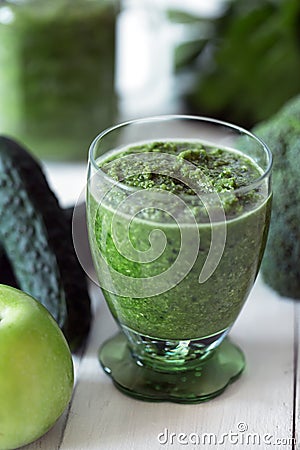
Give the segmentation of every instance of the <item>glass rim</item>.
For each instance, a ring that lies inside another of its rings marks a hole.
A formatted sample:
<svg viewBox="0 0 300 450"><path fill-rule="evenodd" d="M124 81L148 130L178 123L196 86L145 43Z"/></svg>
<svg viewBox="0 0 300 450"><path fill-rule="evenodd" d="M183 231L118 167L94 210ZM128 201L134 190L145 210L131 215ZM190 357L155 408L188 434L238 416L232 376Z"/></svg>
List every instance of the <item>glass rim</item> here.
<svg viewBox="0 0 300 450"><path fill-rule="evenodd" d="M111 180L115 186L119 186L122 190L131 192L136 191L136 188L117 181L108 176L97 163L94 157L94 151L98 142L113 131L132 125L144 123L183 120L190 120L196 122L208 123L223 126L250 137L260 144L268 158L268 163L265 170L261 168L263 172L260 176L245 186L225 192L218 193L219 196L231 194L242 194L257 187L268 177L271 172L273 163L273 155L267 144L255 134L237 125L224 121L204 116L200 116L180 114L171 114L167 115L159 115L139 118L121 122L105 129L94 138L89 147L88 154L88 162L91 162L95 170L103 175L107 180ZM182 197L184 197L188 194L183 194ZM206 193L205 195L210 195L210 193Z"/></svg>

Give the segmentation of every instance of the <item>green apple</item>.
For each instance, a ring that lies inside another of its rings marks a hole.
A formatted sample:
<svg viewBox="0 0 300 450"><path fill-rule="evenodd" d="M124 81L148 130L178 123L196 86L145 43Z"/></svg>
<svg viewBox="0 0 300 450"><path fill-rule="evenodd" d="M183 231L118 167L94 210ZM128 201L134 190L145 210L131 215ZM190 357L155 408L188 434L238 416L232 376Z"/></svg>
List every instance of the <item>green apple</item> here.
<svg viewBox="0 0 300 450"><path fill-rule="evenodd" d="M57 324L44 306L25 293L8 286L0 285L0 450L14 449L31 442L43 435L52 426L62 413L70 400L72 394L74 378L72 357L67 343Z"/></svg>

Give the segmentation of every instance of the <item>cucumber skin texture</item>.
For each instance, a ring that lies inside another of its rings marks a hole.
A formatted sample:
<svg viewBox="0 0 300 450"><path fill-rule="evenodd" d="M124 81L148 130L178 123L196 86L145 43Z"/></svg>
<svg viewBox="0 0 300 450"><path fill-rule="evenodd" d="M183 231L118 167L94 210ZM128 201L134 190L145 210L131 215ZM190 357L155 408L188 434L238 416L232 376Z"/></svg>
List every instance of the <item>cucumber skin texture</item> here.
<svg viewBox="0 0 300 450"><path fill-rule="evenodd" d="M60 206L54 194L50 189L44 174L37 160L32 157L29 152L16 142L6 137L0 137L0 242L11 265L15 278L20 289L36 298L48 309L64 333L72 350L76 350L81 345L89 330L91 321L91 308L85 275L77 259L72 240L71 225L64 210Z"/></svg>
<svg viewBox="0 0 300 450"><path fill-rule="evenodd" d="M4 251L3 247L0 246L0 284L2 284L10 286L19 289L19 286L12 269L11 264ZM73 207L68 207L70 208L64 209L64 211L67 217L69 224L70 227L72 227Z"/></svg>

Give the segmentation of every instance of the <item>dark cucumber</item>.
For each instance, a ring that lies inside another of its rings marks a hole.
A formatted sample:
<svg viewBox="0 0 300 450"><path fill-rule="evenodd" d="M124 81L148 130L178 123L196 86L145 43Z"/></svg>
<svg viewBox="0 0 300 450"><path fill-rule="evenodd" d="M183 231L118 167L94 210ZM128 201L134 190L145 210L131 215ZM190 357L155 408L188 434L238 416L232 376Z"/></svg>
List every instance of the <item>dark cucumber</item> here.
<svg viewBox="0 0 300 450"><path fill-rule="evenodd" d="M51 313L64 333L72 350L77 349L83 342L89 331L91 320L91 307L85 274L77 259L73 245L70 219L60 206L56 197L49 187L47 181L39 163L24 148L14 141L5 137L0 137L0 253L3 265L6 256L12 269L7 268L8 272L12 273L19 288L30 294L42 303Z"/></svg>
<svg viewBox="0 0 300 450"><path fill-rule="evenodd" d="M16 279L15 278L11 264L5 253L3 248L0 245L0 284L3 284L18 288L18 284Z"/></svg>
<svg viewBox="0 0 300 450"><path fill-rule="evenodd" d="M0 284L3 284L11 286L16 288L20 288L14 274L11 264L5 253L5 252L2 246L0 244ZM69 223L70 228L71 230L72 225L72 221L74 208L73 207L69 207L69 208L64 209L65 214Z"/></svg>
<svg viewBox="0 0 300 450"><path fill-rule="evenodd" d="M0 244L0 284L3 284L11 286L16 288L20 288L14 274L10 261L7 257L4 250L2 246ZM74 208L73 207L69 207L69 208L64 209L65 214L69 223L69 226L71 230L72 224L73 212Z"/></svg>

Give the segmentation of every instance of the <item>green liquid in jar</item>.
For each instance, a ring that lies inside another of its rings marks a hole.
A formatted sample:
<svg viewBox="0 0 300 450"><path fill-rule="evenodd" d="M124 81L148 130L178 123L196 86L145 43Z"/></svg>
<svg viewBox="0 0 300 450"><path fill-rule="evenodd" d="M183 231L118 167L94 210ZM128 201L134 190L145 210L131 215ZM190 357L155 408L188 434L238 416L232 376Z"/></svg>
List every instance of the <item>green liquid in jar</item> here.
<svg viewBox="0 0 300 450"><path fill-rule="evenodd" d="M88 145L98 131L112 124L116 115L116 98L114 87L116 2L105 0L55 0L51 1L33 0L25 0L20 2L8 1L2 2L0 8L0 132L11 136L21 141L39 157L49 159L86 159Z"/></svg>

